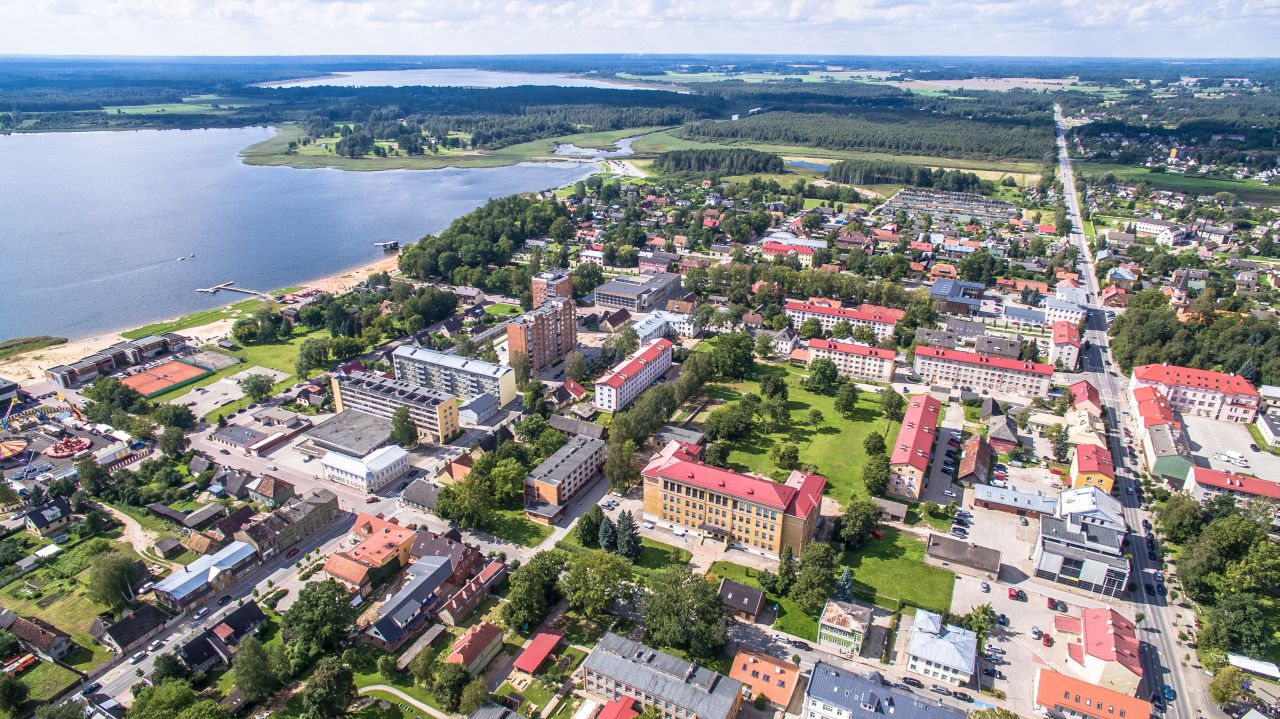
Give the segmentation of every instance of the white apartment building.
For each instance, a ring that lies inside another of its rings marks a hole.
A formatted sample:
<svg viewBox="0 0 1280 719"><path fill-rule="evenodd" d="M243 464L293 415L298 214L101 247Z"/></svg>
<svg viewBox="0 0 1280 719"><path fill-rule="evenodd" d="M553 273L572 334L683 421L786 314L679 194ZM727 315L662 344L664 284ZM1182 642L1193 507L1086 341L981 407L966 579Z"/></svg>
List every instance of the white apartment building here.
<svg viewBox="0 0 1280 719"><path fill-rule="evenodd" d="M855 379L862 379L888 383L892 381L896 357L896 352L846 340L829 340L814 338L808 342L810 365L817 359L827 359L832 361L840 375Z"/></svg>
<svg viewBox="0 0 1280 719"><path fill-rule="evenodd" d="M816 318L825 332L830 332L839 321L848 321L854 330L860 327L869 327L878 341L892 335L897 320L901 315L901 311L869 305L863 305L857 308L843 308L838 300L815 300L807 302L788 300L785 305L785 313L797 329L809 318Z"/></svg>
<svg viewBox="0 0 1280 719"><path fill-rule="evenodd" d="M1158 364L1134 367L1130 381L1130 392L1142 387L1152 387L1166 398L1171 406L1179 412L1228 422L1253 423L1261 407L1261 396L1251 383L1237 375L1200 369Z"/></svg>
<svg viewBox="0 0 1280 719"><path fill-rule="evenodd" d="M931 384L942 384L974 390L985 390L1032 397L1042 397L1047 395L1053 373L1053 367L1046 364L953 350L922 346L916 348L913 371Z"/></svg>
<svg viewBox="0 0 1280 719"><path fill-rule="evenodd" d="M325 479L362 490L366 492L375 492L401 478L409 470L409 455L404 449L396 445L388 445L375 450L364 457L359 458L332 451L327 452L320 461Z"/></svg>
<svg viewBox="0 0 1280 719"><path fill-rule="evenodd" d="M1064 321L1079 325L1087 315L1087 311L1076 303L1051 297L1044 300L1044 309L1046 320L1049 324Z"/></svg>
<svg viewBox="0 0 1280 719"><path fill-rule="evenodd" d="M395 349L392 355L395 375L398 380L443 391L467 401L481 394L489 394L497 398L503 407L516 398L517 391L514 370L509 366L492 363L415 346L405 345Z"/></svg>
<svg viewBox="0 0 1280 719"><path fill-rule="evenodd" d="M660 337L643 346L596 381L594 403L601 411L614 412L622 410L631 404L639 394L661 378L672 365L673 343Z"/></svg>
<svg viewBox="0 0 1280 719"><path fill-rule="evenodd" d="M1082 345L1079 327L1076 323L1061 321L1053 323L1049 357L1050 364L1056 364L1060 361L1064 371L1074 371L1079 366L1079 356Z"/></svg>

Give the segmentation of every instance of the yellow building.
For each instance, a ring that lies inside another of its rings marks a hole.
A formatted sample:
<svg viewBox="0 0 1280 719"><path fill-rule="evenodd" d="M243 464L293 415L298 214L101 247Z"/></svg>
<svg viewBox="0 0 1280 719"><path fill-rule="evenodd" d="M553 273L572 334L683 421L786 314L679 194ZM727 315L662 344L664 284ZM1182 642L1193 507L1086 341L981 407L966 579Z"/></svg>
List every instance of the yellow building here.
<svg viewBox="0 0 1280 719"><path fill-rule="evenodd" d="M814 536L826 480L823 476L795 471L784 485L768 479L745 475L699 463L683 452L678 443L673 442L652 458L642 473L644 484L643 514L645 519L723 541L728 545L774 557L778 556L783 546L790 546L797 556Z"/></svg>
<svg viewBox="0 0 1280 719"><path fill-rule="evenodd" d="M1078 446L1070 467L1071 487L1076 488L1093 486L1109 494L1113 491L1115 476L1114 465L1109 450L1092 444Z"/></svg>
<svg viewBox="0 0 1280 719"><path fill-rule="evenodd" d="M368 372L354 372L349 374L333 376L331 383L336 411L353 410L390 420L400 407L406 407L418 431L421 440L443 446L460 431L457 398L443 391L420 386Z"/></svg>

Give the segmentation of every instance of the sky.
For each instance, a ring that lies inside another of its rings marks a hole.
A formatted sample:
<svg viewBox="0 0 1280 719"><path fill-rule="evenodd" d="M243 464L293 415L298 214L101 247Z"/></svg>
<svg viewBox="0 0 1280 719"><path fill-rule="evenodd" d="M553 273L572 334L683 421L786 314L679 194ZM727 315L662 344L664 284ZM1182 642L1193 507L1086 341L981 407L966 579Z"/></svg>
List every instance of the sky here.
<svg viewBox="0 0 1280 719"><path fill-rule="evenodd" d="M214 55L359 54L706 53L1219 57L1274 57L1280 47L1280 0L490 0L0 0L0 54Z"/></svg>

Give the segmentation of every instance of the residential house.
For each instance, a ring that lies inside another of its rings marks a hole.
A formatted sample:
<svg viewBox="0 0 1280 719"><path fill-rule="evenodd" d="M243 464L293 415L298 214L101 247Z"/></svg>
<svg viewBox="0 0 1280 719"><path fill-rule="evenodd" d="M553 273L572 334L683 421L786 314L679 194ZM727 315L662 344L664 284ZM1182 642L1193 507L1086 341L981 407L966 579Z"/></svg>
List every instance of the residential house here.
<svg viewBox="0 0 1280 719"><path fill-rule="evenodd" d="M1076 488L1090 486L1095 486L1109 495L1112 491L1115 479L1115 469L1110 450L1102 446L1090 443L1081 445L1076 448L1070 467L1071 487Z"/></svg>
<svg viewBox="0 0 1280 719"><path fill-rule="evenodd" d="M72 511L66 499L62 497L57 497L39 506L28 510L24 518L24 525L27 532L43 537L51 537L66 532L72 517Z"/></svg>
<svg viewBox="0 0 1280 719"><path fill-rule="evenodd" d="M927 483L927 473L936 437L938 423L941 417L941 403L935 398L926 394L909 396L907 409L897 436L891 448L890 461L890 481L887 491L892 495L910 500L918 499ZM916 348L920 351L926 348Z"/></svg>
<svg viewBox="0 0 1280 719"><path fill-rule="evenodd" d="M467 618L489 594L492 588L506 576L508 569L506 564L495 559L448 598L438 611L439 618L444 624L455 626Z"/></svg>
<svg viewBox="0 0 1280 719"><path fill-rule="evenodd" d="M948 685L957 686L967 684L975 673L978 644L977 635L971 631L957 626L944 624L941 615L922 609L918 609L911 627L907 650L908 670Z"/></svg>
<svg viewBox="0 0 1280 719"><path fill-rule="evenodd" d="M1051 719L1151 719L1151 704L1146 701L1063 674L1048 668L1040 668L1036 674L1033 692L1033 701L1037 712Z"/></svg>
<svg viewBox="0 0 1280 719"><path fill-rule="evenodd" d="M75 650L77 646L67 633L37 617L23 616L16 619L7 629L32 651L47 661L56 662Z"/></svg>
<svg viewBox="0 0 1280 719"><path fill-rule="evenodd" d="M742 683L744 692L753 698L763 696L768 703L784 710L789 706L796 690L800 683L800 666L768 654L747 649L740 649L731 661L729 677Z"/></svg>
<svg viewBox="0 0 1280 719"><path fill-rule="evenodd" d="M724 605L733 615L750 622L757 622L764 607L765 597L763 590L751 587L726 579L722 579L718 591L721 600Z"/></svg>
<svg viewBox="0 0 1280 719"><path fill-rule="evenodd" d="M145 644L153 637L160 633L166 625L167 617L151 605L143 603L133 610L127 612L117 621L110 623L100 618L95 621L89 633L92 637L115 655L128 655L136 648Z"/></svg>
<svg viewBox="0 0 1280 719"><path fill-rule="evenodd" d="M818 620L817 643L821 646L832 647L844 656L857 656L861 651L874 615L873 608L865 604L828 599Z"/></svg>
<svg viewBox="0 0 1280 719"><path fill-rule="evenodd" d="M453 572L451 561L446 557L437 556L420 559L406 573L406 578L397 591L389 596L376 610L376 618L363 634L361 639L389 652L394 652L420 627L427 622L440 601L439 592Z"/></svg>
<svg viewBox="0 0 1280 719"><path fill-rule="evenodd" d="M876 671L864 676L819 660L814 666L806 689L801 719L964 719L966 712L892 687Z"/></svg>
<svg viewBox="0 0 1280 719"><path fill-rule="evenodd" d="M264 474L257 482L249 486L248 493L250 499L269 509L276 509L296 495L295 489L292 483L269 474Z"/></svg>
<svg viewBox="0 0 1280 719"><path fill-rule="evenodd" d="M236 540L214 554L202 556L160 580L153 586L152 591L160 605L172 611L181 611L201 602L234 581L257 565L259 557L253 545Z"/></svg>
<svg viewBox="0 0 1280 719"><path fill-rule="evenodd" d="M451 646L451 652L443 662L462 665L473 676L480 674L502 648L504 633L499 627L487 621L483 621L465 631Z"/></svg>

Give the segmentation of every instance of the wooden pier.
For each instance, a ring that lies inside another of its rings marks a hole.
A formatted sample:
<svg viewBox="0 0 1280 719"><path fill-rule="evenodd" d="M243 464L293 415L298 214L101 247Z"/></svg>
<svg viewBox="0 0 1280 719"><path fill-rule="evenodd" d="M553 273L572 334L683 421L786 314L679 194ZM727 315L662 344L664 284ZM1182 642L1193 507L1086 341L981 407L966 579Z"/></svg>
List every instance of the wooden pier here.
<svg viewBox="0 0 1280 719"><path fill-rule="evenodd" d="M223 290L242 293L268 300L272 299L271 295L266 293L249 289L234 287L234 281L228 281L211 287L203 288L198 288L196 292L215 294Z"/></svg>

